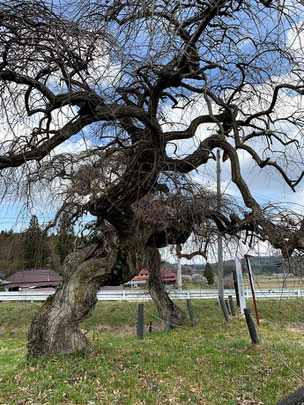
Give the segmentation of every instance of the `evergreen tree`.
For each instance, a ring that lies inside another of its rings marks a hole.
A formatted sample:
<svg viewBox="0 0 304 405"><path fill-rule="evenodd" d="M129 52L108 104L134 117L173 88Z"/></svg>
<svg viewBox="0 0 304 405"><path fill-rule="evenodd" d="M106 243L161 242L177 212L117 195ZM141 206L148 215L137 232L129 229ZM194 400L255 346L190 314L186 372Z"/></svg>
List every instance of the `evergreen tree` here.
<svg viewBox="0 0 304 405"><path fill-rule="evenodd" d="M207 280L208 285L213 285L215 280L214 279L214 272L210 264L207 262L205 267L203 275Z"/></svg>
<svg viewBox="0 0 304 405"><path fill-rule="evenodd" d="M74 244L75 240L75 236L73 226L68 219L64 216L63 216L58 224L56 250L60 258L60 263L62 264L67 255L73 251Z"/></svg>
<svg viewBox="0 0 304 405"><path fill-rule="evenodd" d="M6 277L18 269L24 269L24 238L22 233L16 233L12 230L7 231L1 231L0 236L0 247L1 245L0 254L0 271L6 274Z"/></svg>
<svg viewBox="0 0 304 405"><path fill-rule="evenodd" d="M27 268L42 267L48 264L49 251L47 243L47 236L46 232L41 229L39 223L38 219L36 215L32 215L29 225L28 229L24 232L24 267Z"/></svg>

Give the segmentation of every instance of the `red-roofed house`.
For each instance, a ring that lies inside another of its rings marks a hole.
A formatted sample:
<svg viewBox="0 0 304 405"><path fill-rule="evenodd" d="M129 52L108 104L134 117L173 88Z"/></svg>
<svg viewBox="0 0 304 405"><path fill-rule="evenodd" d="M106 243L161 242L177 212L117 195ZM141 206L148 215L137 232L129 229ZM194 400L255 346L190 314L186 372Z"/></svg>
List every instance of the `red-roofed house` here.
<svg viewBox="0 0 304 405"><path fill-rule="evenodd" d="M148 270L144 269L143 269L139 272L138 276L133 277L132 280L125 284L125 286L131 286L133 287L147 284L147 283L149 279L149 274ZM163 268L161 268L161 274L164 284L173 284L177 281L177 277L175 273L169 269Z"/></svg>
<svg viewBox="0 0 304 405"><path fill-rule="evenodd" d="M42 289L44 290L49 289L53 290L62 283L62 277L57 273L53 270L49 268L38 268L36 269L22 270L18 271L6 279L5 287L7 291L19 291L31 289Z"/></svg>

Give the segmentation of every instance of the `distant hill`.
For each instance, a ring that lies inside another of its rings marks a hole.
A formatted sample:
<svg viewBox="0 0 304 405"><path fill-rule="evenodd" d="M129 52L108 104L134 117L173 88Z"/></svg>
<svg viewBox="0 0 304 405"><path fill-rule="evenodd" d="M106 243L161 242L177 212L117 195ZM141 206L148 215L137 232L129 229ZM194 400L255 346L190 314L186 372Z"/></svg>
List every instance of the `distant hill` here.
<svg viewBox="0 0 304 405"><path fill-rule="evenodd" d="M251 258L251 265L252 269L255 274L264 274L283 273L283 265L282 267L283 260L282 256L259 256ZM204 269L204 264L186 264L182 266L183 274L191 274L199 272L200 274ZM235 264L234 260L227 260L223 262L224 275L228 275L234 270ZM164 266L170 268L176 272L177 270L177 265L172 263L166 262ZM218 263L210 263L215 272L217 272ZM246 267L245 259L241 259L242 267Z"/></svg>
<svg viewBox="0 0 304 405"><path fill-rule="evenodd" d="M264 274L283 273L283 258L280 256L258 256L250 259L252 269L255 274ZM229 261L224 261L223 265L224 269L224 275L230 274L234 270L235 264L234 260L227 260ZM247 268L246 267L245 257L241 261L243 268ZM217 263L215 263L212 265L215 270L217 269Z"/></svg>

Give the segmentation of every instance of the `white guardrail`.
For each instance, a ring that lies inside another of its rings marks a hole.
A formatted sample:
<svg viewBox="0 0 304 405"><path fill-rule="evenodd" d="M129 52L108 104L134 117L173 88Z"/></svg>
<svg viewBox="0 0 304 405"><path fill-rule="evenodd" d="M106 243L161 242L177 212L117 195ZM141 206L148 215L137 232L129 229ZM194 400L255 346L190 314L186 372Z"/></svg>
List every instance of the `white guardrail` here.
<svg viewBox="0 0 304 405"><path fill-rule="evenodd" d="M129 301L141 301L150 300L151 298L150 294L144 290L100 290L97 295L98 300L103 301L120 301L124 300ZM6 292L0 292L0 301L44 301L53 292L44 292L42 291L36 292L32 290L26 292L22 291ZM218 290L171 290L169 294L171 298L176 300L193 299L217 299L218 295ZM274 290L259 290L255 292L256 298L281 298L304 297L304 289L276 289ZM224 290L224 296L232 295L235 299L235 293L231 290ZM245 290L245 295L246 299L251 298L252 295L250 290Z"/></svg>

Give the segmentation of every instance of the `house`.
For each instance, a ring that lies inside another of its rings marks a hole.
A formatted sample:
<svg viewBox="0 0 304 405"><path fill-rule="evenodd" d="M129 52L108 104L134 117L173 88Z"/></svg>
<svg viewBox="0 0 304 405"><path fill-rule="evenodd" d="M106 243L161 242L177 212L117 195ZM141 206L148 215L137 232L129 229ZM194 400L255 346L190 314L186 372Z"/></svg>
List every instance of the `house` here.
<svg viewBox="0 0 304 405"><path fill-rule="evenodd" d="M62 283L62 277L57 273L53 270L49 268L34 268L36 269L21 270L16 272L5 280L6 282L5 287L6 291L22 291L31 289L40 290L53 290Z"/></svg>
<svg viewBox="0 0 304 405"><path fill-rule="evenodd" d="M161 274L164 284L175 284L173 283L177 282L177 275L171 270L166 268L162 268L161 270Z"/></svg>
<svg viewBox="0 0 304 405"><path fill-rule="evenodd" d="M138 287L147 284L149 279L149 273L147 269L142 269L137 276L133 277L131 281L125 283L125 286L130 287ZM173 284L177 281L177 277L175 273L169 269L163 268L161 268L161 274L164 284Z"/></svg>

